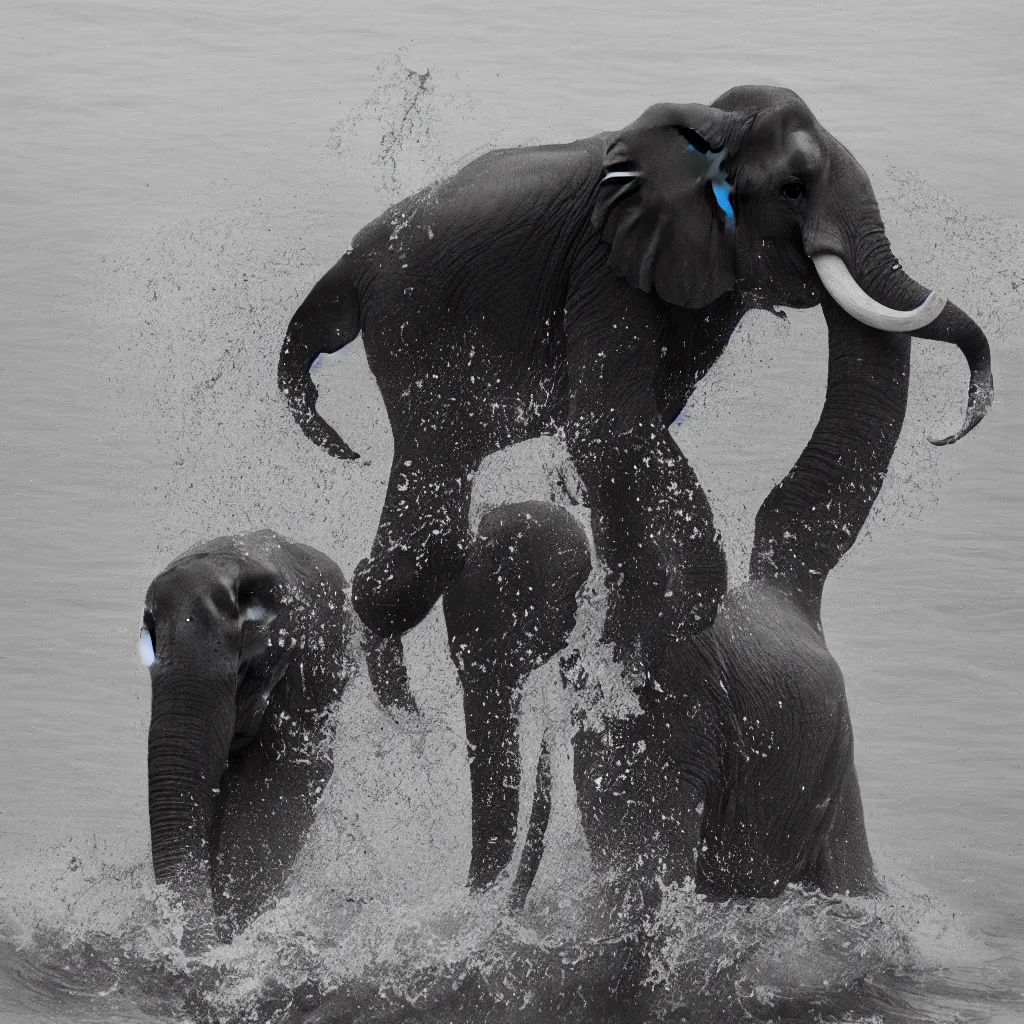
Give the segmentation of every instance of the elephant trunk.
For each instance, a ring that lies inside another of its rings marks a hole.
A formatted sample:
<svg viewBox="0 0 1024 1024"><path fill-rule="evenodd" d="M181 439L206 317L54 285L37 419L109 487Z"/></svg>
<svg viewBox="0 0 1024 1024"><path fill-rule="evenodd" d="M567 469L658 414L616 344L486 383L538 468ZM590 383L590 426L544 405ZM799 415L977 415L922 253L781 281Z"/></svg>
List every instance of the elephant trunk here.
<svg viewBox="0 0 1024 1024"><path fill-rule="evenodd" d="M817 205L804 230L804 250L814 264L824 290L853 318L876 330L899 333L956 344L966 358L970 374L967 409L961 429L946 438L931 440L937 446L952 443L963 437L982 420L991 405L994 392L990 353L987 338L975 322L954 304L912 279L894 258L871 187L861 168L843 161L826 199ZM849 208L839 211L840 196L860 196Z"/></svg>
<svg viewBox="0 0 1024 1024"><path fill-rule="evenodd" d="M829 361L826 400L813 435L789 474L772 490L757 513L750 571L751 578L789 587L818 614L826 577L857 538L882 485L904 421L909 384L910 340L907 335L888 334L866 326L845 312L828 294L822 296L822 307L829 330Z"/></svg>
<svg viewBox="0 0 1024 1024"><path fill-rule="evenodd" d="M234 680L212 681L206 676L192 686L184 686L178 681L154 680L153 711L148 740L149 810L154 873L158 883L169 882L190 888L201 882L208 888L210 844L216 798L234 730Z"/></svg>
<svg viewBox="0 0 1024 1024"><path fill-rule="evenodd" d="M931 439L933 444L942 445L953 443L963 437L983 419L993 401L994 389L989 343L984 333L971 317L953 303L946 301L940 312L929 323L909 331L918 337L952 343L958 347L966 359L970 373L968 400L964 422L956 433L941 439ZM929 290L909 276L894 257L888 239L880 228L860 238L858 282L868 296L887 306L900 310L911 309L925 301Z"/></svg>

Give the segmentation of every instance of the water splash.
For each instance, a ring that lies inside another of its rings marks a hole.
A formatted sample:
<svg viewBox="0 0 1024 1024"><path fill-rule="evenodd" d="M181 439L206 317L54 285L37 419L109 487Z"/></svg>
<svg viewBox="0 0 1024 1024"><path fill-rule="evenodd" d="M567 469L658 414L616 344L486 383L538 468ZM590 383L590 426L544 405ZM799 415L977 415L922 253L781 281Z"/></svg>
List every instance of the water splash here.
<svg viewBox="0 0 1024 1024"><path fill-rule="evenodd" d="M901 879L890 880L890 896L873 900L832 897L792 887L776 899L711 902L686 887L667 890L655 928L641 936L605 908L579 836L567 749L575 724L556 672L536 672L524 700L524 762L533 763L539 724L559 762L545 859L524 913L513 919L504 910L505 888L474 895L463 886L468 859L468 821L445 816L465 812L465 745L456 725L432 711L417 729L392 722L373 702L364 666L360 664L337 713L336 774L318 809L318 821L281 897L232 941L196 958L181 950L184 909L153 881L144 842L121 845L99 838L54 849L13 889L0 885L0 978L59 1021L192 1019L223 1024L376 1021L656 1021L748 1020L946 1022L970 1021L980 1006L1013 1007L1016 996L982 984L971 970L986 954L956 916ZM414 649L417 677L440 689L443 647L422 643Z"/></svg>
<svg viewBox="0 0 1024 1024"><path fill-rule="evenodd" d="M711 903L685 888L668 891L654 931L640 936L601 912L593 882L536 893L519 919L504 915L500 894L473 895L460 886L438 890L428 899L347 901L318 886L294 889L231 943L189 960L180 951L180 912L137 866L110 863L72 869L52 880L69 897L83 869L93 887L91 908L51 898L48 913L41 913L37 892L31 922L12 911L5 892L4 938L0 941L0 985L6 975L47 1005L54 1020L166 1020L186 1014L197 1020L233 1024L245 1022L443 1021L743 1021L748 1020L946 1022L985 1019L978 1006L1010 1011L1014 996L940 969L933 958L957 948L962 963L973 941L951 914L921 894L892 885L892 896L878 900L829 897L792 887L776 899Z"/></svg>
<svg viewBox="0 0 1024 1024"><path fill-rule="evenodd" d="M447 74L429 66L422 71L409 67L404 49L380 62L375 71L376 86L370 94L331 129L329 146L352 168L352 173L372 177L378 193L390 204L455 170L464 160L452 133L471 111L471 99L465 92L449 82Z"/></svg>

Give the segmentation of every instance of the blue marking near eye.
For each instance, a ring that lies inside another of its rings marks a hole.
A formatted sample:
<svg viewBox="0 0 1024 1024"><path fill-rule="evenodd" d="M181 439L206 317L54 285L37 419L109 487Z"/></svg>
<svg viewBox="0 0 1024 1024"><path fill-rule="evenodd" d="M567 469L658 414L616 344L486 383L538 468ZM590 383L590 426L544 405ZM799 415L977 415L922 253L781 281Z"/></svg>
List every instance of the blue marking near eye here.
<svg viewBox="0 0 1024 1024"><path fill-rule="evenodd" d="M725 214L729 225L735 226L736 217L731 198L734 188L726 179L721 167L725 155L724 151L716 151L710 150L706 153L702 154L696 149L692 143L687 143L687 150L704 156L707 160L709 165L707 177L711 182L717 204Z"/></svg>
<svg viewBox="0 0 1024 1024"><path fill-rule="evenodd" d="M730 223L735 223L735 213L731 201L731 195L733 191L733 187L726 181L713 181L712 185L715 197L718 204L725 214Z"/></svg>

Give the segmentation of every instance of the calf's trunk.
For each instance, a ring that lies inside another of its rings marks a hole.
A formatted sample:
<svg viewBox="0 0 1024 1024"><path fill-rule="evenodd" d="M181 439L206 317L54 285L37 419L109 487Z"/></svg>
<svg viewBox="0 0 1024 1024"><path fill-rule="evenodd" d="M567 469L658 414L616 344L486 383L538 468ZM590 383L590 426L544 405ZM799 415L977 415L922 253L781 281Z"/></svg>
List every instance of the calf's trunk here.
<svg viewBox="0 0 1024 1024"><path fill-rule="evenodd" d="M159 685L154 687L153 715L149 732L149 815L154 872L157 883L168 883L182 899L186 910L186 932L182 944L195 948L210 943L214 937L214 919L209 870L210 838L214 807L234 728L234 701L210 701L209 689L220 689L206 684L196 689L207 690L200 701L185 701L180 687L173 687L173 694L159 694Z"/></svg>

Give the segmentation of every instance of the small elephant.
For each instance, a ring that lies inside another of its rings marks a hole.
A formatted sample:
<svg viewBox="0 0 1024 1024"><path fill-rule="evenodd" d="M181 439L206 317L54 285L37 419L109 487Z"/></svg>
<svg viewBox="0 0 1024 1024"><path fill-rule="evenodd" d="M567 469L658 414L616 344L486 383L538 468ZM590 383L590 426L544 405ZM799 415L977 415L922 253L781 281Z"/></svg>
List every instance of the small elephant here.
<svg viewBox="0 0 1024 1024"><path fill-rule="evenodd" d="M348 677L352 622L345 595L347 581L336 564L320 552L267 530L202 542L177 558L153 580L146 594L139 651L152 680L152 711L148 742L149 806L153 864L157 882L171 882L199 908L185 938L200 944L212 940L214 927L225 938L246 924L279 890L312 824L317 799L333 773L331 710L343 693Z"/></svg>
<svg viewBox="0 0 1024 1024"><path fill-rule="evenodd" d="M467 551L471 479L485 455L528 438L562 430L593 514L596 546L610 578L607 632L619 659L637 671L657 664L666 639L690 637L711 625L726 587L725 561L705 493L667 430L748 309L786 305L803 308L834 299L829 330L851 323L955 343L966 357L971 379L965 423L946 443L961 437L981 420L993 399L990 354L984 333L965 313L907 276L893 256L868 176L847 149L824 129L797 95L786 89L748 85L728 91L711 105L658 103L623 130L564 144L494 151L390 209L356 235L351 250L318 282L290 321L278 365L278 383L298 424L310 439L341 459L358 457L316 411L317 390L309 370L320 353L338 351L362 333L369 365L381 389L394 437L393 465L379 525L369 557L358 565L353 580L354 610L384 647L376 661L399 664L401 634L420 622L460 571ZM415 707L407 687L382 684L372 671L381 701ZM879 344L901 344L879 333ZM860 414L851 396L851 422Z"/></svg>
<svg viewBox="0 0 1024 1024"><path fill-rule="evenodd" d="M472 851L468 882L476 889L491 886L511 860L516 836L521 772L518 730L519 702L525 677L563 648L576 622L577 594L592 569L586 535L567 510L546 502L524 502L497 507L484 515L470 545L463 571L442 598L451 653L462 683L466 736L470 758ZM548 807L543 804L548 767L542 759L534 818L546 824ZM517 890L528 889L533 869L529 849L522 860ZM521 900L514 892L512 904Z"/></svg>
<svg viewBox="0 0 1024 1024"><path fill-rule="evenodd" d="M642 713L606 722L603 730L580 730L574 738L574 773L583 826L596 865L613 880L613 892L636 884L651 910L662 884L694 879L698 891L716 897L777 895L789 883L804 883L831 892L866 893L876 888L853 757L853 739L842 673L827 649L819 609L827 576L856 539L882 484L905 417L911 345L907 335L886 336L846 316L830 296L822 296L831 344L826 402L811 439L792 470L772 491L757 513L749 581L729 592L712 627L696 635L674 639L637 695ZM558 570L547 564L542 575L518 579L515 602L492 600L502 589L491 575L475 572L476 548L470 547L466 569L444 598L450 633L473 639L459 662L465 693L519 686L502 675L510 622L530 616L533 648L548 650L566 635L566 611L560 590L549 600L544 590ZM587 540L575 522L534 515L547 532L532 543L553 553L576 580L589 564ZM473 848L501 850L506 862L516 834L515 806L508 800L500 817L480 818ZM488 722L491 734L503 736L504 766L496 763L489 772L518 780L519 768L514 722ZM540 793L526 848L536 850L546 823L546 794ZM521 528L509 514L491 544L501 545ZM490 696L494 707L511 707L510 697Z"/></svg>

